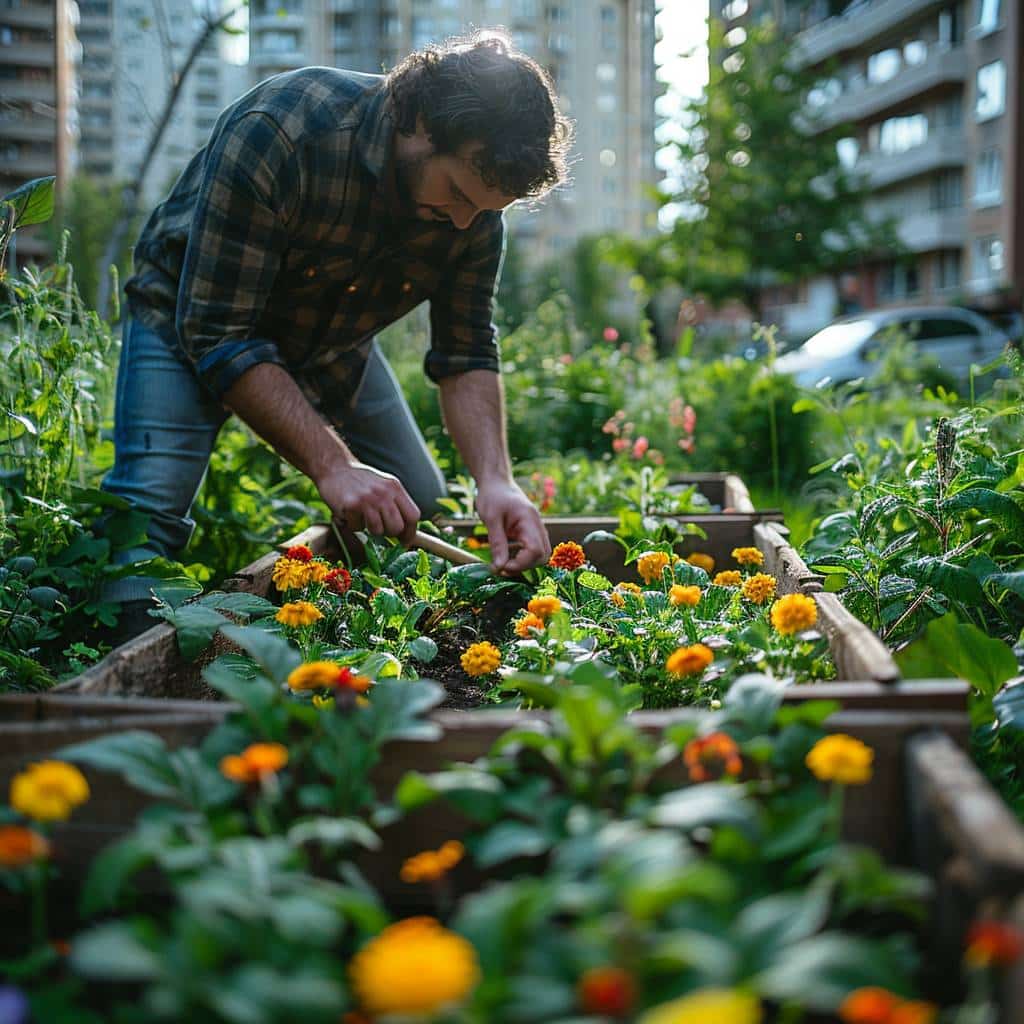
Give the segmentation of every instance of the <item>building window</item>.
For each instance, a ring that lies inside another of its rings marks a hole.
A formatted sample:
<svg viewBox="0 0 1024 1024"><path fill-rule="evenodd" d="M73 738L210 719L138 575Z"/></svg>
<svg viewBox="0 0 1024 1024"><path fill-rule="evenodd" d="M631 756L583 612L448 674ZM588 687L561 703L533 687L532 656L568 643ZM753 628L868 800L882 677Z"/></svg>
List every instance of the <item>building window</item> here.
<svg viewBox="0 0 1024 1024"><path fill-rule="evenodd" d="M948 170L939 173L931 180L931 210L937 210L960 209L963 204L963 194L962 173L957 170Z"/></svg>
<svg viewBox="0 0 1024 1024"><path fill-rule="evenodd" d="M836 148L838 158L841 165L845 170L850 171L855 167L859 157L859 144L857 139L853 137L847 137L837 141Z"/></svg>
<svg viewBox="0 0 1024 1024"><path fill-rule="evenodd" d="M959 4L950 4L939 14L939 27L938 40L941 45L949 47L961 45L963 38L963 28Z"/></svg>
<svg viewBox="0 0 1024 1024"><path fill-rule="evenodd" d="M614 25L616 21L616 12L615 8L604 4L601 9L601 21L604 26Z"/></svg>
<svg viewBox="0 0 1024 1024"><path fill-rule="evenodd" d="M917 264L889 263L881 267L879 277L879 295L883 301L899 300L911 297L917 294L919 290L919 281Z"/></svg>
<svg viewBox="0 0 1024 1024"><path fill-rule="evenodd" d="M618 183L615 178L606 176L602 180L602 192L607 195L615 195L618 190Z"/></svg>
<svg viewBox="0 0 1024 1024"><path fill-rule="evenodd" d="M596 105L597 109L600 113L609 114L615 112L617 105L617 97L613 94L600 94L596 100Z"/></svg>
<svg viewBox="0 0 1024 1024"><path fill-rule="evenodd" d="M974 206L979 207L998 205L1002 199L1002 171L1003 167L1001 150L994 148L980 152L975 170Z"/></svg>
<svg viewBox="0 0 1024 1024"><path fill-rule="evenodd" d="M927 58L927 45L922 39L916 39L904 44L903 49L903 58L907 66L913 67L924 63Z"/></svg>
<svg viewBox="0 0 1024 1024"><path fill-rule="evenodd" d="M976 283L986 284L995 282L1000 278L1004 265L1004 247L998 236L991 235L978 238L974 241L973 250L973 278Z"/></svg>
<svg viewBox="0 0 1024 1024"><path fill-rule="evenodd" d="M977 26L979 33L986 34L995 30L999 27L1001 0L977 0Z"/></svg>
<svg viewBox="0 0 1024 1024"><path fill-rule="evenodd" d="M936 113L936 120L938 127L956 129L962 127L962 98L958 93L939 103Z"/></svg>
<svg viewBox="0 0 1024 1024"><path fill-rule="evenodd" d="M603 167L611 168L615 166L617 158L614 149L607 148L600 151L599 157L599 161Z"/></svg>
<svg viewBox="0 0 1024 1024"><path fill-rule="evenodd" d="M596 76L599 82L609 83L615 81L616 75L616 68L614 64L606 63L599 63L596 67Z"/></svg>
<svg viewBox="0 0 1024 1024"><path fill-rule="evenodd" d="M881 84L894 78L900 71L902 62L900 51L896 49L887 49L874 54L869 57L867 64L867 77L869 82L873 84Z"/></svg>
<svg viewBox="0 0 1024 1024"><path fill-rule="evenodd" d="M960 250L946 250L936 255L935 264L936 289L942 291L959 288L961 281L961 264L962 258Z"/></svg>
<svg viewBox="0 0 1024 1024"><path fill-rule="evenodd" d="M985 121L1001 115L1005 109L1006 75L1005 64L1001 60L979 67L977 74L976 103L975 113L977 121Z"/></svg>
<svg viewBox="0 0 1024 1024"><path fill-rule="evenodd" d="M721 17L726 21L742 17L749 9L749 5L748 0L732 0L724 6L721 12Z"/></svg>
<svg viewBox="0 0 1024 1024"><path fill-rule="evenodd" d="M924 114L915 114L890 118L869 128L869 138L870 148L890 155L899 154L923 144L928 138L928 121Z"/></svg>

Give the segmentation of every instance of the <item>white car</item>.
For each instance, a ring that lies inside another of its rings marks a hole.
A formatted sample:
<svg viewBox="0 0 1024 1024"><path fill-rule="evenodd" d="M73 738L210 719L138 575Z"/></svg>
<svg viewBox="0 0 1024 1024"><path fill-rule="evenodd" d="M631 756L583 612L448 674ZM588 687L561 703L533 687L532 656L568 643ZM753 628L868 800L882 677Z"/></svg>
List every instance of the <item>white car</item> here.
<svg viewBox="0 0 1024 1024"><path fill-rule="evenodd" d="M907 337L922 357L935 364L962 386L968 382L971 364L985 365L995 359L1008 343L1008 337L978 313L959 307L922 307L869 312L849 316L835 322L813 335L798 348L779 357L775 365L779 372L792 375L800 386L812 387L827 377L836 385L859 378L868 380L879 371L881 348L895 331Z"/></svg>

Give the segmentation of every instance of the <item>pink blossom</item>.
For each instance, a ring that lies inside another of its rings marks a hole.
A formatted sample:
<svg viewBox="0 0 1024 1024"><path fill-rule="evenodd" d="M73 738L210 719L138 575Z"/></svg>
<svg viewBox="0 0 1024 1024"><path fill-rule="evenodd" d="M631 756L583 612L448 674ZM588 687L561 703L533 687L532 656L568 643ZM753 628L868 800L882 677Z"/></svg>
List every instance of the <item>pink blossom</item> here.
<svg viewBox="0 0 1024 1024"><path fill-rule="evenodd" d="M697 420L697 416L695 411L691 405L686 405L683 411L683 417L682 426L686 433L692 435L695 431Z"/></svg>
<svg viewBox="0 0 1024 1024"><path fill-rule="evenodd" d="M644 436L639 436L633 444L632 453L633 458L640 459L645 455L649 447L649 440Z"/></svg>
<svg viewBox="0 0 1024 1024"><path fill-rule="evenodd" d="M573 361L573 357L570 353L566 353L559 356L559 362L565 365L570 365Z"/></svg>
<svg viewBox="0 0 1024 1024"><path fill-rule="evenodd" d="M617 437L612 442L612 450L618 453L625 451L629 448L630 444L629 439Z"/></svg>
<svg viewBox="0 0 1024 1024"><path fill-rule="evenodd" d="M556 493L556 486L554 478L550 476L545 476L543 486L544 495L548 498L553 498Z"/></svg>
<svg viewBox="0 0 1024 1024"><path fill-rule="evenodd" d="M614 326L606 326L603 331L603 340L609 343L615 343L619 337L619 332Z"/></svg>
<svg viewBox="0 0 1024 1024"><path fill-rule="evenodd" d="M693 437L679 438L678 445L681 450L687 453L692 453L695 447L695 443Z"/></svg>

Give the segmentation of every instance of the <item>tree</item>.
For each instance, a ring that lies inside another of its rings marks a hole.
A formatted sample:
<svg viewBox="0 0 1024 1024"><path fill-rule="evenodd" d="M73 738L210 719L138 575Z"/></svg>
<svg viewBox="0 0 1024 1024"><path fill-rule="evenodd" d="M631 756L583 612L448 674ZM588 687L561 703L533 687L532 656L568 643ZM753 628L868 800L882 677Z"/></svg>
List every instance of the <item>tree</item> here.
<svg viewBox="0 0 1024 1024"><path fill-rule="evenodd" d="M806 98L819 84L820 70L799 67L791 47L770 22L748 26L744 40L726 39L721 23L711 20L709 33L710 71L708 85L701 97L688 103L681 115L687 138L675 144L681 164L680 185L664 198L685 211L666 235L634 252L635 266L646 277L678 280L688 291L705 293L715 302L738 297L759 315L762 287L847 268L881 248L897 245L890 226L869 222L864 213L865 186L841 164L836 143L850 132L843 125L824 129L816 123Z"/></svg>

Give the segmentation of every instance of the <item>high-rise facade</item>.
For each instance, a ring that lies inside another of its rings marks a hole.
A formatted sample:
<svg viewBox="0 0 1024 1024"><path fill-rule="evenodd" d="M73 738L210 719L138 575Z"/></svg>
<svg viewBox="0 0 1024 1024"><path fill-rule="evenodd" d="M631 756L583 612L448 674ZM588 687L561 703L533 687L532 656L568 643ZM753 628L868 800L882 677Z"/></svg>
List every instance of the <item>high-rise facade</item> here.
<svg viewBox="0 0 1024 1024"><path fill-rule="evenodd" d="M841 142L840 158L863 176L870 190L868 215L893 217L905 252L897 258L862 253L839 281L807 281L775 292L775 316L794 334L807 333L828 321L841 305L869 308L913 304L960 302L988 311L1019 310L1024 297L1024 111L1021 107L1024 48L1024 6L1017 0L791 0L713 0L712 9L729 27L753 18L772 17L794 41L801 64L821 70L820 84L808 99L823 126L850 125L849 135Z"/></svg>
<svg viewBox="0 0 1024 1024"><path fill-rule="evenodd" d="M172 84L202 26L192 0L79 0L81 11L80 33L83 49L81 96L81 169L95 180L116 183L133 178L140 168L153 127L161 111ZM205 143L220 110L248 88L248 68L223 60L221 35L215 34L198 58L186 82L160 146L155 153L143 184L144 203L157 203L193 155ZM210 2L210 13L218 11L221 5Z"/></svg>
<svg viewBox="0 0 1024 1024"><path fill-rule="evenodd" d="M659 87L654 73L655 0L252 0L250 27L250 67L254 82L285 69L320 63L374 73L391 68L409 51L473 27L505 27L517 45L547 69L555 82L563 111L577 123L571 185L549 197L535 210L513 209L509 217L527 263L537 265L565 253L580 237L613 230L638 235L654 227L654 207L646 191L659 181L655 166L655 100Z"/></svg>
<svg viewBox="0 0 1024 1024"><path fill-rule="evenodd" d="M78 8L74 0L0 0L0 196L32 178L56 175L59 190L74 170L77 153L78 115L76 69L80 53L76 34ZM48 254L48 245L40 229L28 229L18 234L17 253L19 260L44 259Z"/></svg>

